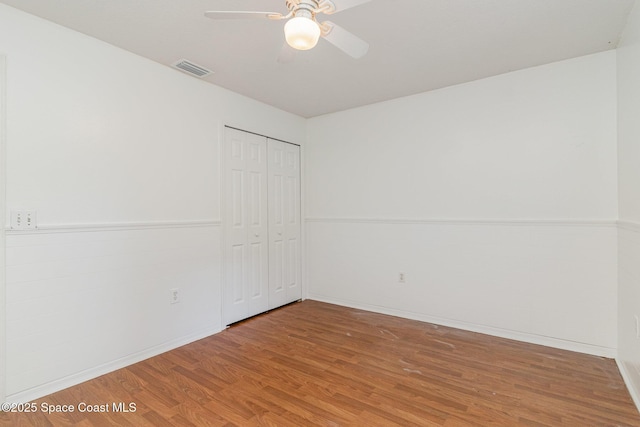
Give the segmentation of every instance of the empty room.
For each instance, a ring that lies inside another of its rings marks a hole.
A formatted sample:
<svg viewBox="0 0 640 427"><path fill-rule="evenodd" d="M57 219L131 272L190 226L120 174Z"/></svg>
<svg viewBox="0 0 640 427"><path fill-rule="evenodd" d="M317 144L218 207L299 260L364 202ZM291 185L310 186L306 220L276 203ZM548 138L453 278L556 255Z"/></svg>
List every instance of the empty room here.
<svg viewBox="0 0 640 427"><path fill-rule="evenodd" d="M634 0L87 0L0 0L0 426L133 426L348 426L640 426L640 2Z"/></svg>

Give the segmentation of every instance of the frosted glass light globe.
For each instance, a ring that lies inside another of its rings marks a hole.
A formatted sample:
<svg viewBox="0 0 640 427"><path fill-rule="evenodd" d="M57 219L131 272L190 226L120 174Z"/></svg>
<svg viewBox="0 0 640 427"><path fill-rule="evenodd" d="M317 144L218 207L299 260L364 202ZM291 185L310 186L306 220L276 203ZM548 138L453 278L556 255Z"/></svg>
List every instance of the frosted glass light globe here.
<svg viewBox="0 0 640 427"><path fill-rule="evenodd" d="M317 44L321 31L317 23L311 19L304 17L294 17L287 22L284 27L285 39L290 46L298 50L308 50L312 48Z"/></svg>

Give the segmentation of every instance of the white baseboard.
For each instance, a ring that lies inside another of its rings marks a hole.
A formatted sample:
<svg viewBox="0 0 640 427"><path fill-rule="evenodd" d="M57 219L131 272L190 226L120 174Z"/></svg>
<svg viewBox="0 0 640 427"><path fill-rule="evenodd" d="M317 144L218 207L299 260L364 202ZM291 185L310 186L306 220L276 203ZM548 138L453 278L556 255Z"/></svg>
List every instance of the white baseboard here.
<svg viewBox="0 0 640 427"><path fill-rule="evenodd" d="M629 369L625 363L617 358L616 359L616 363L623 379L626 385L630 395L632 399L639 411L640 411L640 391L636 386L629 372Z"/></svg>
<svg viewBox="0 0 640 427"><path fill-rule="evenodd" d="M219 333L223 329L208 329L144 350L90 369L85 370L69 376L55 380L45 384L10 395L6 396L6 402L13 403L26 403L42 397L95 378L155 356L204 338Z"/></svg>
<svg viewBox="0 0 640 427"><path fill-rule="evenodd" d="M617 354L616 349L544 336L465 322L417 313L374 305L360 303L352 301L332 298L312 293L309 293L307 298L313 300L359 309L415 320L485 334L518 341L572 351L608 358L615 358Z"/></svg>

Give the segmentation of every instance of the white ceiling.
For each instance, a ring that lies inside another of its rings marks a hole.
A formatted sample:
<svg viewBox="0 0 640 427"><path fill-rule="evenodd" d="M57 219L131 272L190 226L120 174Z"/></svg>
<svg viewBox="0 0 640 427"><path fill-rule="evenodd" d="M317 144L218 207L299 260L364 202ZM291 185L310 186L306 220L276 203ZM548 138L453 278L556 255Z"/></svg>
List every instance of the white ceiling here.
<svg viewBox="0 0 640 427"><path fill-rule="evenodd" d="M0 0L6 4L52 21L166 65L183 58L216 71L204 80L304 117L311 117L478 79L511 71L615 48L635 0L375 0L331 16L330 20L370 43L368 55L355 61L322 39L314 50L297 53L293 63L281 64L276 61L284 40L283 29L284 21L253 20L214 21L203 16L206 10L252 10L286 12L285 0Z"/></svg>

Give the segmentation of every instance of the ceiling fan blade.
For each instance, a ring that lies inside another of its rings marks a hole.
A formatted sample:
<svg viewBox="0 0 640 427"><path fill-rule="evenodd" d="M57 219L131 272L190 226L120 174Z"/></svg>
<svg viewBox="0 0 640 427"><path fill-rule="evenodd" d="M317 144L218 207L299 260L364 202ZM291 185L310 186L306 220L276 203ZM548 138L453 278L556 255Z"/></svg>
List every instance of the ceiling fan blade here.
<svg viewBox="0 0 640 427"><path fill-rule="evenodd" d="M209 18L218 20L239 19L264 19L279 20L285 18L281 13L273 12L244 11L208 11L203 14Z"/></svg>
<svg viewBox="0 0 640 427"><path fill-rule="evenodd" d="M280 63L284 64L289 63L293 61L295 57L296 50L289 45L285 42L282 47L277 59L277 62Z"/></svg>
<svg viewBox="0 0 640 427"><path fill-rule="evenodd" d="M325 14L332 14L354 7L358 6L362 4L370 2L372 0L331 0L331 3L333 3L333 7L331 7ZM323 2L320 2L321 7Z"/></svg>
<svg viewBox="0 0 640 427"><path fill-rule="evenodd" d="M368 43L339 26L329 21L324 21L321 25L323 32L322 37L341 50L350 56L356 59L360 58L366 54L369 48Z"/></svg>

